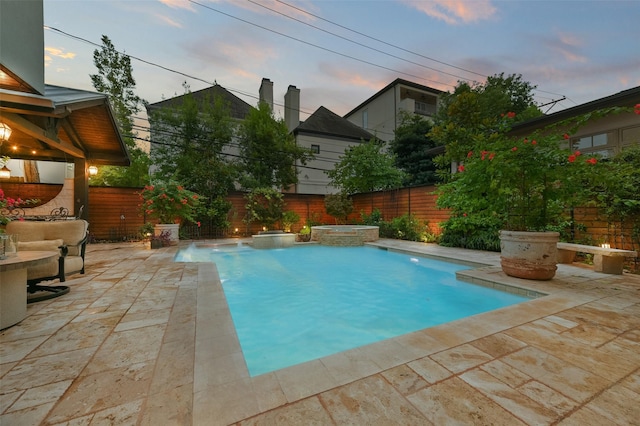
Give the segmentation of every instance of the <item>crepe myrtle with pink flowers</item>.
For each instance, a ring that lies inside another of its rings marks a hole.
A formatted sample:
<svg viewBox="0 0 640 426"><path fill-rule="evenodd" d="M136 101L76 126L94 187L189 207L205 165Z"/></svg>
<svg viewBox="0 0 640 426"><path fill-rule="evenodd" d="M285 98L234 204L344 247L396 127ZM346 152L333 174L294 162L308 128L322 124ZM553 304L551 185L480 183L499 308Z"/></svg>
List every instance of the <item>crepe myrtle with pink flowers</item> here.
<svg viewBox="0 0 640 426"><path fill-rule="evenodd" d="M173 181L157 182L152 185L147 185L140 194L141 200L141 210L149 219L156 219L162 224L168 224L179 223L183 220L194 222L201 207L203 197L198 194L187 189L177 182Z"/></svg>
<svg viewBox="0 0 640 426"><path fill-rule="evenodd" d="M609 114L629 110L622 108L611 108L593 113L540 130L526 137L511 137L508 133L512 125L517 119L516 114L509 112L502 115L499 126L493 133L478 136L474 146L449 182L438 187L438 206L450 209L451 219L443 226L464 226L465 222L483 223L492 228L516 231L534 231L557 230L568 223L570 207L587 206L594 199L592 191L602 170L597 155L585 155L571 147L571 135L589 120ZM640 114L640 105L636 105L635 112Z"/></svg>

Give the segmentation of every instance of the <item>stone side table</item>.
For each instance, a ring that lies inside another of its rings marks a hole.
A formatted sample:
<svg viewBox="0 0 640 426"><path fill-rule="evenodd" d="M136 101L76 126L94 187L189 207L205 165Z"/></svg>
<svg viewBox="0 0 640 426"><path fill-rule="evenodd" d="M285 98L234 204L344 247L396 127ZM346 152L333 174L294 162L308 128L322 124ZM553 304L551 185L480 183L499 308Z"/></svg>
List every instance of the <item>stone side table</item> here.
<svg viewBox="0 0 640 426"><path fill-rule="evenodd" d="M23 251L0 261L0 329L4 329L18 323L26 317L27 303L27 266L33 266L52 261L50 260L60 256L59 252L55 251Z"/></svg>

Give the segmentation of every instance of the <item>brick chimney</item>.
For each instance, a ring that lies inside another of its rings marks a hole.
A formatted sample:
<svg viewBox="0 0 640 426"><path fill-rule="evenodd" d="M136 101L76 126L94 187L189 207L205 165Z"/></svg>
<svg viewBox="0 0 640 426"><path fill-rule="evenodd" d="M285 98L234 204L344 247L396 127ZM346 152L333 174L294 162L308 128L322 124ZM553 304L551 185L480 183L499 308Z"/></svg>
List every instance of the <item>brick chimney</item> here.
<svg viewBox="0 0 640 426"><path fill-rule="evenodd" d="M273 113L273 83L267 78L263 78L260 86L259 93L259 100L261 103L263 102L268 104Z"/></svg>
<svg viewBox="0 0 640 426"><path fill-rule="evenodd" d="M287 127L290 132L300 125L300 89L295 87L297 86L289 85L288 89L285 95L285 108L284 115L285 123Z"/></svg>

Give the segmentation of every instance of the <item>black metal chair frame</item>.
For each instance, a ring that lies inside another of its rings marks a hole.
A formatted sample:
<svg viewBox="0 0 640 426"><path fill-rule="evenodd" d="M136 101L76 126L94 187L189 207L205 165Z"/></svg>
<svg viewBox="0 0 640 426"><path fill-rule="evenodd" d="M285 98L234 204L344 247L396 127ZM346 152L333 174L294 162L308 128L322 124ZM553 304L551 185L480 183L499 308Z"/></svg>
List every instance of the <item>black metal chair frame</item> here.
<svg viewBox="0 0 640 426"><path fill-rule="evenodd" d="M61 282L66 282L65 265L65 258L68 254L69 250L69 245L63 245L58 247L60 250L60 256L58 259L58 274L52 276L39 278L35 279L27 280L27 286L28 298L27 303L33 303L58 297L63 295L69 293L70 289L68 286L57 286L39 285L37 284L43 281L47 281L57 279ZM75 245L78 249L81 257L83 265L80 274L85 274L84 260L85 258L86 245L88 238L88 231L83 239ZM44 292L45 294L34 296L29 296L39 292Z"/></svg>

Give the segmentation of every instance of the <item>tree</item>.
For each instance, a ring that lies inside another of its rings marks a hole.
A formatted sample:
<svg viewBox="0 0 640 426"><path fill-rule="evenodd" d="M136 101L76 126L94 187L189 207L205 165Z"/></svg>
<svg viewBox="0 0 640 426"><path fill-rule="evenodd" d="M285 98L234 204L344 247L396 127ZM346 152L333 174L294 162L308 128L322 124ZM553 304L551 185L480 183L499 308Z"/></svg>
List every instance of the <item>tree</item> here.
<svg viewBox="0 0 640 426"><path fill-rule="evenodd" d="M247 203L246 205L247 217L245 221L248 225L256 221L261 223L269 230L273 229L275 224L283 218L285 202L282 193L270 187L264 187L262 188L255 188L245 196Z"/></svg>
<svg viewBox="0 0 640 426"><path fill-rule="evenodd" d="M150 119L153 129L153 141L152 157L155 168L153 176L162 179L171 178L181 183L188 189L206 196L205 205L208 216L213 219L216 226L225 226L227 214L231 206L226 200L227 193L233 189L237 174L235 166L225 153L233 140L234 127L229 108L221 98L204 97L199 103L190 91L189 86L184 83L185 93L180 103L172 106L150 111Z"/></svg>
<svg viewBox="0 0 640 426"><path fill-rule="evenodd" d="M341 188L343 192L349 195L362 192L369 192L400 187L406 174L395 167L395 156L384 151L384 146L381 141L373 139L368 142L364 142L347 150L333 169L326 172L333 186Z"/></svg>
<svg viewBox="0 0 640 426"><path fill-rule="evenodd" d="M428 154L428 151L436 146L436 142L427 135L431 129L431 123L427 120L416 114L402 114L400 126L395 131L395 138L390 144L391 151L396 155L396 166L406 173L404 185L411 186L425 184L432 184L439 181L436 171L436 166L433 161L434 155Z"/></svg>
<svg viewBox="0 0 640 426"><path fill-rule="evenodd" d="M294 136L290 134L284 121L274 119L270 107L265 103L260 103L257 108L251 110L245 120L240 127L239 134L240 158L238 162L240 169L240 185L246 189L276 187L274 188L286 188L298 182L297 171L295 167L296 161L300 161L303 165L313 156L311 152L297 145Z"/></svg>
<svg viewBox="0 0 640 426"><path fill-rule="evenodd" d="M326 212L335 218L337 224L345 224L349 215L353 210L353 200L343 193L336 194L330 194L326 195L324 200Z"/></svg>
<svg viewBox="0 0 640 426"><path fill-rule="evenodd" d="M521 122L542 114L535 104L532 93L536 86L522 80L521 75L511 75L506 77L501 73L488 78L484 84L471 85L460 81L452 93L442 94L438 111L434 118L434 125L429 135L440 145L445 145L447 153L436 160L442 170L441 177L448 179L450 172L450 162L461 162L473 146L477 137L487 137L496 133L503 117L509 113L515 114Z"/></svg>
<svg viewBox="0 0 640 426"><path fill-rule="evenodd" d="M135 94L135 81L129 56L122 54L117 51L108 37L103 34L102 39L102 49L94 51L94 64L98 70L98 74L90 75L93 86L98 91L107 95L115 113L115 118L127 148L131 162L131 167L107 166L101 167L97 176L91 178L90 185L119 186L143 186L148 183L148 169L150 164L149 155L136 144L137 134L133 129L134 125L134 115L139 112L142 99Z"/></svg>

